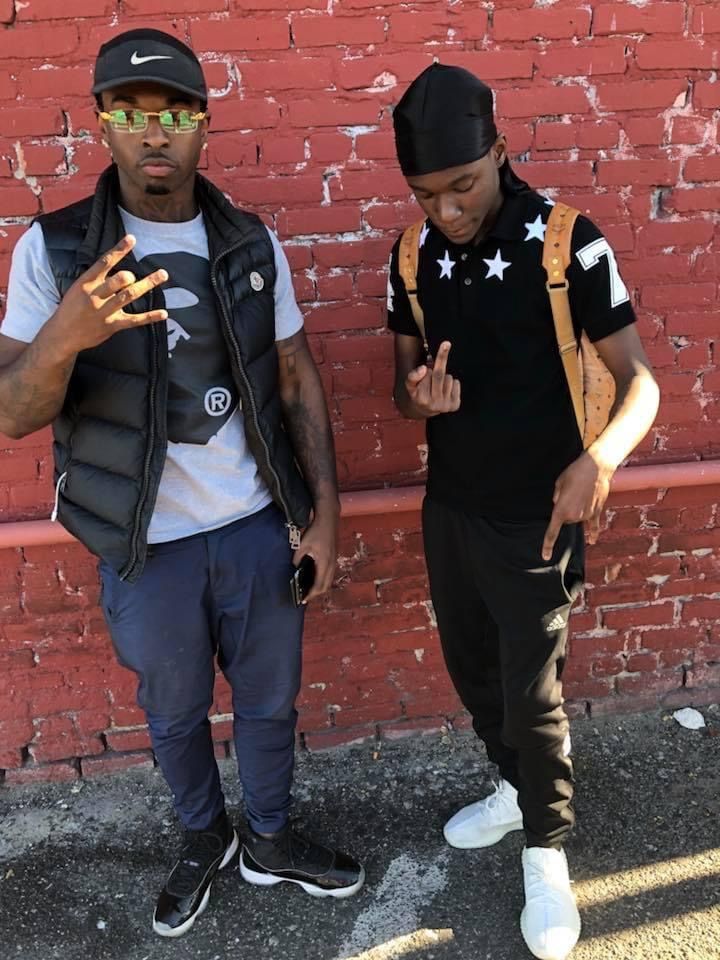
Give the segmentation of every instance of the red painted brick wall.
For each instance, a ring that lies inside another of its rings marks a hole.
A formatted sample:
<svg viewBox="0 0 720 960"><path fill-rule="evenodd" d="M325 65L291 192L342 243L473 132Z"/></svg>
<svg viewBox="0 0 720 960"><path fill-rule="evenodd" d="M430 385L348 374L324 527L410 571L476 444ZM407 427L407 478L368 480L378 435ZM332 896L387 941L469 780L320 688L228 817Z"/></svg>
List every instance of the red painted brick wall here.
<svg viewBox="0 0 720 960"><path fill-rule="evenodd" d="M368 0L0 0L0 286L5 286L12 247L33 214L57 208L90 192L107 158L96 137L88 86L98 44L120 29L149 24L173 30L199 51L213 91L208 173L237 203L261 213L284 240L333 415L343 488L367 488L422 480L422 428L399 420L391 405L391 343L383 331L384 266L394 236L417 212L393 160L390 108L402 89L434 57L471 68L496 88L499 121L523 176L593 215L614 243L639 311L641 330L664 392L660 419L636 457L636 462L701 459L720 453L717 419L720 381L714 350L719 259L715 246L720 188L717 112L720 107L720 11L712 1L629 3L503 0L488 3ZM577 610L567 692L577 713L716 699L720 676L718 487L617 496L608 515L609 531L590 553L586 599ZM134 702L134 678L115 665L99 611L94 561L78 545L0 551L0 765L9 780L87 773L144 759L148 741ZM301 730L309 747L382 731L388 734L462 717L445 677L429 610L417 515L406 514L344 522L340 586L308 622ZM16 444L1 440L0 519L15 520L47 517L52 497L48 435L43 433ZM215 729L221 753L230 737L228 692L219 685Z"/></svg>

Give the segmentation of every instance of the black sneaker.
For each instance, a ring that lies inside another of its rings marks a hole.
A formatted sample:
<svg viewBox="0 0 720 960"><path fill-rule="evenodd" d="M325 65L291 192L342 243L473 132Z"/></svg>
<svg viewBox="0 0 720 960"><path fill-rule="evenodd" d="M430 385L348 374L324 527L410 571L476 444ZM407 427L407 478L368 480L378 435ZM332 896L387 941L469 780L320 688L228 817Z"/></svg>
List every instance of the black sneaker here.
<svg viewBox="0 0 720 960"><path fill-rule="evenodd" d="M217 871L228 865L236 853L239 845L238 837L224 810L206 830L198 831L186 830L185 841L177 861L158 899L153 918L153 930L163 937L177 937L189 930L208 905L211 886Z"/></svg>
<svg viewBox="0 0 720 960"><path fill-rule="evenodd" d="M347 855L315 843L303 837L289 825L271 838L263 838L250 830L247 838L244 842L240 860L240 871L243 878L253 884L269 886L285 881L297 884L308 893L317 897L347 898L359 891L365 881L365 872L362 866Z"/></svg>

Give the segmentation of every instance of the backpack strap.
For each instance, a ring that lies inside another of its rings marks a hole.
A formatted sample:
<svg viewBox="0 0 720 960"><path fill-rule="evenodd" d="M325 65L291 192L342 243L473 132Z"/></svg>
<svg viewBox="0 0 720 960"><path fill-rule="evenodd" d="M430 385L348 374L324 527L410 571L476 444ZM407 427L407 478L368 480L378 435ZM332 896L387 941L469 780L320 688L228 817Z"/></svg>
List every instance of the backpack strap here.
<svg viewBox="0 0 720 960"><path fill-rule="evenodd" d="M426 355L429 351L425 329L424 314L417 295L417 277L419 253L419 240L420 234L426 221L422 219L413 224L404 231L401 237L399 251L398 269L407 293L414 319L422 338Z"/></svg>
<svg viewBox="0 0 720 960"><path fill-rule="evenodd" d="M572 400L580 434L584 436L585 420L584 392L581 362L578 353L578 346L574 331L568 293L569 287L566 271L571 262L571 241L573 228L580 211L557 202L552 208L547 223L543 252L543 265L547 274L546 288L549 295L558 346Z"/></svg>

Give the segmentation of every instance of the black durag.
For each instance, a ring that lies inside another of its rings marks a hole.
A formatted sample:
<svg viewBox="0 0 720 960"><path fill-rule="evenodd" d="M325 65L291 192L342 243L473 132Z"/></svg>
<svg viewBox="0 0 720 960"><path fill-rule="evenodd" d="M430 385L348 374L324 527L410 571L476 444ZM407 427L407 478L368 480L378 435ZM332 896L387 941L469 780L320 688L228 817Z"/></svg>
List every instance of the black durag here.
<svg viewBox="0 0 720 960"><path fill-rule="evenodd" d="M393 111L396 150L402 173L407 177L419 176L471 163L485 156L497 140L498 134L494 119L492 90L470 72L462 68L434 63L420 74L406 91ZM504 192L518 192L529 187L513 172L507 159L500 172Z"/></svg>

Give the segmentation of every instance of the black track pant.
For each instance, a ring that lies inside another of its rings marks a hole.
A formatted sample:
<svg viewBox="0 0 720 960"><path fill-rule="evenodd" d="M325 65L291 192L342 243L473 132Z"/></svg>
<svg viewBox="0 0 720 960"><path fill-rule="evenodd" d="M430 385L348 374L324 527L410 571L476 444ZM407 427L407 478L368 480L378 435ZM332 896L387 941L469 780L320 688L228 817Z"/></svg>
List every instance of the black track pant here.
<svg viewBox="0 0 720 960"><path fill-rule="evenodd" d="M582 525L563 526L551 562L545 562L540 554L547 522L507 522L474 517L426 497L423 507L423 529L431 592L447 667L460 699L471 714L475 730L485 744L489 758L498 765L501 775L518 790L528 846L559 847L572 826L573 769L569 754L568 720L563 708L561 675L565 659L570 608L583 580L584 543Z"/></svg>

